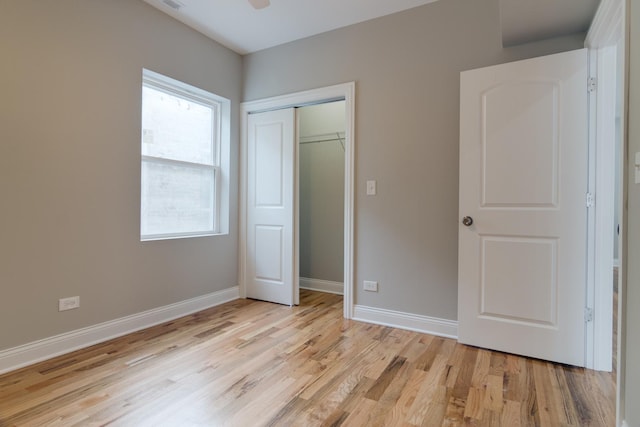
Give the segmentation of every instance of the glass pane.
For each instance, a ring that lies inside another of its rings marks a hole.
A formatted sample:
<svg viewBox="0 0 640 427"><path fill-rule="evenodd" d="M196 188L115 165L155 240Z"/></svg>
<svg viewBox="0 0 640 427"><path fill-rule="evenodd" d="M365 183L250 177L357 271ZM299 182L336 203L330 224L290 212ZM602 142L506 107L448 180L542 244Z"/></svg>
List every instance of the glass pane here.
<svg viewBox="0 0 640 427"><path fill-rule="evenodd" d="M143 85L142 110L142 155L213 165L214 159L213 141L214 117L214 108L196 102Z"/></svg>
<svg viewBox="0 0 640 427"><path fill-rule="evenodd" d="M149 161L142 161L141 214L141 232L142 236L149 235L184 233L214 232L214 169L171 165Z"/></svg>

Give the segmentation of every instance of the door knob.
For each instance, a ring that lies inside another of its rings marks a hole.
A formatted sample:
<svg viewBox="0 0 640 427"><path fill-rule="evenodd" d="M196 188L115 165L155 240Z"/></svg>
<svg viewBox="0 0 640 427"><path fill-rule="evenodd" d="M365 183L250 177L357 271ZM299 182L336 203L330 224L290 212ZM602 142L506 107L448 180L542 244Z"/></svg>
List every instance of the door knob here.
<svg viewBox="0 0 640 427"><path fill-rule="evenodd" d="M470 227L473 223L473 218L469 216L465 216L462 220L462 224L468 227L469 225Z"/></svg>

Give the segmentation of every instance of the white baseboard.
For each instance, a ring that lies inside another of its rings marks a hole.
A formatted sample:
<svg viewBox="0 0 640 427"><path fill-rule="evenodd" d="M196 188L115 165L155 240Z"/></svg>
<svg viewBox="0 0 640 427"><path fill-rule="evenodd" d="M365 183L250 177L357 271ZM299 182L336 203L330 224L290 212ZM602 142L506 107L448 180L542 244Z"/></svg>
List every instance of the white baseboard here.
<svg viewBox="0 0 640 427"><path fill-rule="evenodd" d="M48 359L140 330L203 310L239 298L239 287L234 287L132 315L54 336L9 349L0 351L0 374L27 366Z"/></svg>
<svg viewBox="0 0 640 427"><path fill-rule="evenodd" d="M436 318L377 308L355 305L353 320L355 320L403 329L415 331L423 333L450 338L457 339L457 329L458 325L457 321Z"/></svg>
<svg viewBox="0 0 640 427"><path fill-rule="evenodd" d="M344 287L343 283L316 279L307 278L299 277L299 286L301 289L305 289L335 294L343 295L344 291Z"/></svg>

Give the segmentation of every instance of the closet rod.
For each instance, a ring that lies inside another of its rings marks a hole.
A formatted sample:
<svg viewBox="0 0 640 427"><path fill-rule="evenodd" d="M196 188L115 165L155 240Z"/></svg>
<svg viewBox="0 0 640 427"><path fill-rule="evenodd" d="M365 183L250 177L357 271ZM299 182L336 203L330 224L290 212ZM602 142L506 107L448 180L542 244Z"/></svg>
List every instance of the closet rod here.
<svg viewBox="0 0 640 427"><path fill-rule="evenodd" d="M300 138L299 144L307 144L325 142L338 141L343 149L344 152L345 148L344 143L345 136L341 136L341 132L336 132L334 137L333 134L325 134L303 137ZM316 138L324 138L322 139L314 139Z"/></svg>
<svg viewBox="0 0 640 427"><path fill-rule="evenodd" d="M332 138L324 139L320 140L302 141L300 141L300 144L308 144L324 142L336 141L340 141L344 138L334 137Z"/></svg>

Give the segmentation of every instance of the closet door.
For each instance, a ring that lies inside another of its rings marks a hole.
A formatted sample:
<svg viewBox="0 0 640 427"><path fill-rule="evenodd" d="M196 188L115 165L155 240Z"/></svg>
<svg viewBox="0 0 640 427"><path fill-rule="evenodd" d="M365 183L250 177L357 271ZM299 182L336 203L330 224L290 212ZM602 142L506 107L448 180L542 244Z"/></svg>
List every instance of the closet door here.
<svg viewBox="0 0 640 427"><path fill-rule="evenodd" d="M249 115L248 123L247 172L247 224L246 297L289 305L294 304L294 169L295 139L295 109L284 109Z"/></svg>

